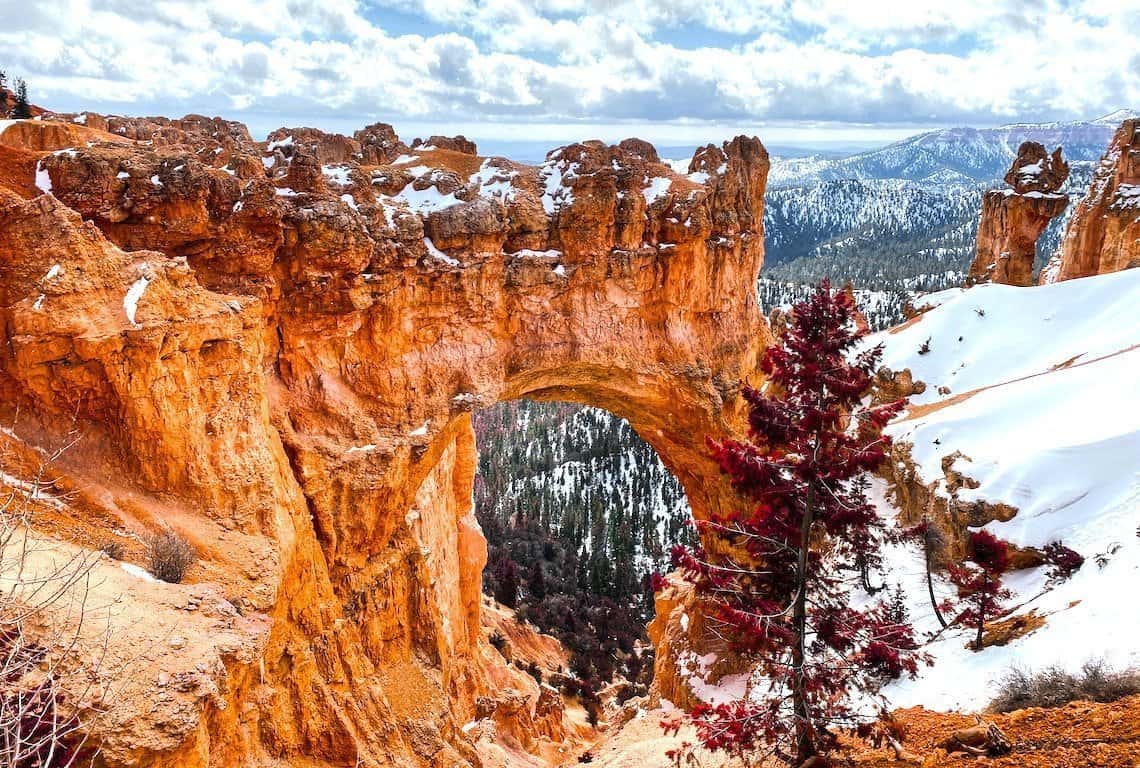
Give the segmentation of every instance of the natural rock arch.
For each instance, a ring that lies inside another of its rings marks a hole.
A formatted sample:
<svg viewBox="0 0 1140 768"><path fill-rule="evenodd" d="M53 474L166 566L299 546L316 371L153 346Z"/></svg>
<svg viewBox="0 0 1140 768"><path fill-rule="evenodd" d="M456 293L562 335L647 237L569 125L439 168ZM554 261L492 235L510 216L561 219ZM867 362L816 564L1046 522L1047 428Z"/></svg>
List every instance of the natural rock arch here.
<svg viewBox="0 0 1140 768"><path fill-rule="evenodd" d="M262 757L302 756L331 763L371 760L407 766L471 757L457 726L472 718L476 696L487 691L489 663L478 620L482 540L469 515L475 450L468 413L473 407L522 396L593 404L628 419L679 478L698 516L731 498L706 455L703 437L739 431L738 391L769 339L754 290L763 255L762 216L768 156L757 139L698 149L687 174L676 174L642 141L566 146L537 169L451 150L421 150L416 161L434 170L412 181L393 135L373 127L351 139L298 132L288 157L275 149L269 174L242 130L219 130L220 121L189 118L154 132L162 149L93 136L91 146L45 156L14 149L28 176L50 184L52 195L25 201L9 191L0 210L0 264L6 348L2 361L4 402L20 403L34 438L60 430L74 412L92 436L68 470L105 491L92 500L135 526L166 519L187 532L207 555L207 578L273 620L268 629L248 629L241 651L205 643L196 656L166 651L162 663L186 666L219 691L216 696L175 697L153 708L144 686L128 691L101 734L109 760L168 765L251 764ZM365 145L371 154L332 169L320 165L326 144L340 158ZM416 213L406 198L450 203ZM124 487L104 481L107 472L121 474Z"/></svg>

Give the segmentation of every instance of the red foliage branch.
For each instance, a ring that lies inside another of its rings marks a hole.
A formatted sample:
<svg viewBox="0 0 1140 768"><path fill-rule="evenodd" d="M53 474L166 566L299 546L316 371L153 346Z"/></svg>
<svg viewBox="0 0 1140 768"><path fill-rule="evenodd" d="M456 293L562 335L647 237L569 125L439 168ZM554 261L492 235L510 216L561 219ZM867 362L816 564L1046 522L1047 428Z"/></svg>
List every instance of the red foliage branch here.
<svg viewBox="0 0 1140 768"><path fill-rule="evenodd" d="M760 367L769 380L761 390L746 388L742 393L749 406L749 439L709 441L714 459L749 506L699 523L704 542L717 541L717 547L674 548L674 561L712 610L711 619L737 650L754 661L766 691L750 690L741 701L697 707L691 714L701 741L708 749L755 755L760 752L797 764L836 749L836 727L855 727L865 718L853 700L858 696L876 694L884 682L915 673L921 660L911 625L894 620L882 601L860 608L850 602L849 574L878 563L885 526L866 497L867 475L887 458L891 442L880 431L901 409L903 402L871 407L863 403L882 350L856 348L865 331L856 328L854 302L848 294L833 291L825 280L808 299L794 307L786 333L765 354Z"/></svg>
<svg viewBox="0 0 1140 768"><path fill-rule="evenodd" d="M958 589L961 609L955 621L976 627L976 635L972 645L976 651L982 648L985 622L1005 612L1005 602L1011 596L1011 592L1003 586L1002 577L1009 569L1009 543L984 530L971 533L968 543L967 563L949 565L948 570L949 579Z"/></svg>

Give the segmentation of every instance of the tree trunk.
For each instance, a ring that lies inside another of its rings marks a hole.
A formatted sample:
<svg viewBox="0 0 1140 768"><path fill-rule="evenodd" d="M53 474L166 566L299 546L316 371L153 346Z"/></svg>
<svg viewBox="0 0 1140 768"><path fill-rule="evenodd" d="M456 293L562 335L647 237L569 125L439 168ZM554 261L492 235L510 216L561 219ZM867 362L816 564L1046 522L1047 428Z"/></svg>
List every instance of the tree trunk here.
<svg viewBox="0 0 1140 768"><path fill-rule="evenodd" d="M879 587L872 585L870 581L870 568L867 560L867 556L860 551L856 556L856 566L859 572L861 585L866 593L871 596L885 588L885 584Z"/></svg>
<svg viewBox="0 0 1140 768"><path fill-rule="evenodd" d="M793 673L793 708L796 721L796 744L797 760L802 763L816 754L811 728L810 710L806 692L804 667L806 656L807 605L806 600L808 575L807 570L811 528L814 514L812 489L809 485L805 503L805 509L801 527L801 537L796 576L797 593L793 609L793 629L795 636L792 659Z"/></svg>
<svg viewBox="0 0 1140 768"><path fill-rule="evenodd" d="M935 615L942 629L946 629L949 626L943 617L934 592L932 572L932 555L929 540L929 533L923 533L924 557L926 568L926 576L929 598ZM930 525L928 518L927 525Z"/></svg>
<svg viewBox="0 0 1140 768"><path fill-rule="evenodd" d="M949 626L942 615L935 596L930 559L928 554L926 560L926 579L928 588L928 592L930 600L934 613L942 628L945 629Z"/></svg>
<svg viewBox="0 0 1140 768"><path fill-rule="evenodd" d="M985 617L985 601L984 594L989 585L989 579L986 575L982 591L983 597L979 597L978 602L978 622L976 638L974 645L974 650L978 651L982 650L983 637Z"/></svg>

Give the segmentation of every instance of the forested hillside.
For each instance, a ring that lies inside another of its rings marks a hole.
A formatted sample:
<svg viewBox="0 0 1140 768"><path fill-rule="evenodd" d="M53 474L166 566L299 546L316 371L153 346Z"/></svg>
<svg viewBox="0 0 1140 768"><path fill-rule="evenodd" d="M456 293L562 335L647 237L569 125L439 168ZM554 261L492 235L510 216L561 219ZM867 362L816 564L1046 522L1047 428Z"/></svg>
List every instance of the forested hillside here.
<svg viewBox="0 0 1140 768"><path fill-rule="evenodd" d="M924 293L961 285L973 255L983 192L1002 183L996 178L986 183L946 183L899 180L847 180L818 182L800 187L769 189L765 216L766 240L764 277L780 281L813 284L826 275L836 282L850 281L858 288L875 291ZM1094 164L1075 160L1063 190L1072 200L1066 212L1051 223L1038 244L1038 269L1059 246L1061 237L1075 203L1087 192Z"/></svg>
<svg viewBox="0 0 1140 768"><path fill-rule="evenodd" d="M484 576L484 590L544 631L558 635L573 654L575 675L591 689L609 680L617 670L632 680L642 676L648 658L635 648L652 613L652 598L647 586L650 573L667 568L670 546L690 537L688 504L679 483L664 467L654 450L637 436L628 423L603 410L560 403L539 403L523 400L498 404L475 415L475 430L481 454L475 488L476 513L488 541L489 557Z"/></svg>

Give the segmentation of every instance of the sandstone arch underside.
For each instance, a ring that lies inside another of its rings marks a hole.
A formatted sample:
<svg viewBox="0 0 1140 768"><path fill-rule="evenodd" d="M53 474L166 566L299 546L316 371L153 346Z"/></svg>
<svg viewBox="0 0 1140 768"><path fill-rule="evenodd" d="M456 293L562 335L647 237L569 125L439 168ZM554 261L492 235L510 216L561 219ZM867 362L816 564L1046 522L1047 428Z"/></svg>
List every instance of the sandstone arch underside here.
<svg viewBox="0 0 1140 768"><path fill-rule="evenodd" d="M256 144L240 124L201 118L168 121L88 118L87 127L22 124L0 136L0 297L5 340L0 376L6 419L25 448L47 445L77 424L85 436L60 465L80 510L135 532L167 523L188 535L205 557L197 585L136 584L109 566L107 578L145 607L147 620L116 615L112 661L125 660L154 621L202 641L189 650L161 644L156 660L190 682L155 699L152 680L131 681L101 718L100 736L109 764L247 765L299 756L320 764L454 765L472 758L461 728L497 674L479 628L480 580L486 547L470 512L475 450L469 411L507 398L557 399L597 405L629 420L679 478L698 516L727 502L729 494L706 456L703 436L735 433L741 424L738 391L769 339L753 287L763 260L762 204L769 160L759 140L743 138L698 150L685 173L676 173L644 142L576 144L551 153L541 167L478 157L468 142L436 138L410 149L382 124L343 138L307 129L283 130ZM186 612L177 596L200 592L244 609Z"/></svg>

